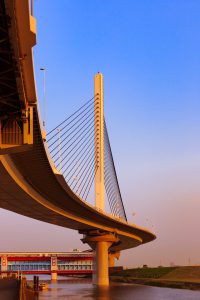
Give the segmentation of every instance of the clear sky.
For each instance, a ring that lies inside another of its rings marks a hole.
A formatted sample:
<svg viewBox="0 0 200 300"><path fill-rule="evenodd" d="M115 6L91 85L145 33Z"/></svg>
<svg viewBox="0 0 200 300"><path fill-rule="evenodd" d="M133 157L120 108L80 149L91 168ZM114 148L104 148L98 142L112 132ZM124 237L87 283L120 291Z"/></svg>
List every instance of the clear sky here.
<svg viewBox="0 0 200 300"><path fill-rule="evenodd" d="M200 76L200 1L196 0L138 0L72 0L36 0L34 13L37 20L37 45L34 49L35 66L38 97L42 105L42 74L39 67L45 67L47 71L47 130L51 129L93 95L93 78L95 73L99 71L103 73L105 86L105 111L111 143L125 206L129 220L143 226L154 226L158 239L154 242L122 253L120 263L126 266L153 265L168 265L172 262L179 264L200 264L199 248L200 204ZM47 250L52 251L67 251L73 248L85 249L80 240L80 236L73 231L36 221L2 210L0 212L1 222L0 233L2 237L6 236L5 243L1 243L1 251Z"/></svg>

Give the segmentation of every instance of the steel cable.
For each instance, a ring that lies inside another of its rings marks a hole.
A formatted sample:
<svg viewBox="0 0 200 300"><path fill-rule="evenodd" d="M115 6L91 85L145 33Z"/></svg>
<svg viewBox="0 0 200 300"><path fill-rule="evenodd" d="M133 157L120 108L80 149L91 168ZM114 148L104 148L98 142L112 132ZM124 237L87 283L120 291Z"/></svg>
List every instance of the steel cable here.
<svg viewBox="0 0 200 300"><path fill-rule="evenodd" d="M92 128L91 124L93 123L90 122L89 126L86 127L82 133L81 131L81 133L77 138L77 139L82 136L83 132L84 132L89 128L89 129L85 134L80 140L80 141L76 142L75 145L76 146L73 146L74 144L74 142L73 142L65 149L64 153L66 153L68 149L69 150L71 147L72 146L74 147L68 152L61 161L62 163L67 156L68 155L76 148L81 140L86 136L91 129ZM53 161L55 162L59 159L58 158ZM72 139L71 137L70 142Z"/></svg>
<svg viewBox="0 0 200 300"><path fill-rule="evenodd" d="M76 134L80 133L80 130L82 130L87 124L86 122L91 115L93 116L89 119L89 121L93 119L93 117L94 117L92 113L87 117L87 118L80 123L78 127L77 127L73 130L62 140L60 144L61 144L65 141L66 141L67 138L71 136L71 134L73 134L79 127L80 126L83 124L84 124L79 130L79 132ZM76 135L75 133L72 138L65 143L61 148L61 151ZM51 153L55 151L57 147L56 145L50 152ZM63 135L62 135L55 141L59 141L59 139L61 139ZM52 158L58 153L57 151ZM55 142L52 144L51 145L55 144Z"/></svg>
<svg viewBox="0 0 200 300"><path fill-rule="evenodd" d="M91 189L92 184L96 175L96 173L98 168L97 164L95 170L94 168L94 173L92 177L90 178L92 179L90 183L88 191L85 198L86 200ZM83 196L85 195L84 193Z"/></svg>
<svg viewBox="0 0 200 300"><path fill-rule="evenodd" d="M86 167L88 168L87 172L88 170L88 176L86 176L82 177L82 179L76 191L76 194L79 189L80 191L80 195L85 185L86 183L87 185L87 181L88 179L90 174L89 171L95 167L95 161L91 161L90 165Z"/></svg>
<svg viewBox="0 0 200 300"><path fill-rule="evenodd" d="M117 194L118 194L117 198L117 210L119 214L122 218L122 215L124 219L127 220L121 195L121 192L119 186L117 175L114 163L112 152L111 148L108 134L107 129L106 123L104 119L105 138L105 153L108 153L104 155L108 155L112 169L113 176L112 177L114 181L113 185L116 186ZM121 211L120 209L121 206Z"/></svg>
<svg viewBox="0 0 200 300"><path fill-rule="evenodd" d="M76 125L82 120L82 119L79 119L78 121L74 123L71 127L62 134L61 133L60 139L61 138L67 133ZM87 120L88 117L89 119L89 116L93 115L93 111L85 120L84 118L82 122L81 123L81 124L80 124L68 135L72 135L70 134L72 133L81 125ZM59 139L59 138L58 138L52 142L49 146L50 149ZM63 143L68 137L69 136L65 137L62 141ZM56 147L52 149L51 152L53 152L54 151ZM90 110L84 115L85 117L89 112ZM57 132L54 136L54 137L57 136ZM61 132L62 130L63 129L59 130ZM49 139L48 143L50 141Z"/></svg>
<svg viewBox="0 0 200 300"><path fill-rule="evenodd" d="M49 132L48 131L47 136L57 129L63 124L77 113L89 103L93 100L96 101L98 98L95 99L95 97L98 95L93 96L91 99L90 99L83 105L71 115L68 117L58 125ZM92 101L91 105L94 104ZM51 139L47 140L50 141L50 140Z"/></svg>
<svg viewBox="0 0 200 300"><path fill-rule="evenodd" d="M81 165L83 160L84 162L85 157L89 156L88 155L88 153L89 153L93 150L94 152L94 148L93 141L91 141L88 147L84 152L83 155L84 155L81 162ZM79 152L77 156L76 154L76 157L71 161L73 162L70 162L70 166L71 164L72 166L70 170L68 170L68 173L66 175L67 178L68 176L71 172L75 166L76 162L79 161L78 157L80 156L81 152ZM64 175L65 173L66 172L68 168L64 168L66 169L63 172ZM65 164L67 164L68 161L67 160ZM72 164L75 162L75 163L73 166ZM89 151L88 149L89 147ZM85 154L86 152L86 156Z"/></svg>
<svg viewBox="0 0 200 300"><path fill-rule="evenodd" d="M83 197L85 197L85 193L86 195L86 199L87 199L89 192L91 188L92 183L95 177L96 172L98 168L98 166L96 165L91 175L90 180L89 180L85 190L83 194ZM91 185L90 183L91 181ZM89 190L88 188L89 186ZM87 195L86 193L87 192Z"/></svg>

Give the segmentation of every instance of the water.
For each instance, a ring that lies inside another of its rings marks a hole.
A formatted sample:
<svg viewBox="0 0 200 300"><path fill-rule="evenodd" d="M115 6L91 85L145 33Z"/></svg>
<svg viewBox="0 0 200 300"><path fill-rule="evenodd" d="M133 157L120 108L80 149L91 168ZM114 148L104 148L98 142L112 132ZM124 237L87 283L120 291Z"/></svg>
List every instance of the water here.
<svg viewBox="0 0 200 300"><path fill-rule="evenodd" d="M162 288L145 286L128 284L111 283L111 285L107 288L98 288L93 286L90 279L67 278L59 277L57 282L53 282L46 279L48 278L40 275L40 280L45 279L45 282L48 282L49 289L39 292L39 300L63 300L67 299L72 300L200 300L200 291L180 290L178 289Z"/></svg>

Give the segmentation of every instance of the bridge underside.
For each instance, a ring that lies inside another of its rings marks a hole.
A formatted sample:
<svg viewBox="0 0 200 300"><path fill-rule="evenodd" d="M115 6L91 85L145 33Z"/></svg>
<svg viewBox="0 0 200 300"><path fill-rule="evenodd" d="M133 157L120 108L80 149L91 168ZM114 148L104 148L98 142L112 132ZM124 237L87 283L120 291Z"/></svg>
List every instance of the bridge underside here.
<svg viewBox="0 0 200 300"><path fill-rule="evenodd" d="M94 216L94 212L92 212L92 209L87 212L88 218L87 218L85 213L84 217L81 213L82 208L78 204L76 205L73 204L72 199L68 198L65 199L66 205L64 202L62 205L58 204L59 198L54 202L41 201L41 199L38 201L32 198L29 193L26 193L13 179L10 175L5 168L5 158L1 157L0 170L1 183L0 188L0 207L34 219L60 226L77 230L83 232L87 232L93 230L97 230L117 232L121 233L120 225L120 221L118 225L119 229L118 231L112 226L110 226L109 221L106 222L105 218ZM138 246L142 241L138 234L133 240L133 233L131 233L126 236L121 235L120 238L121 242L113 247L113 250L117 251ZM26 185L27 190L32 190L32 185ZM44 179L38 175L38 180L41 180L44 184ZM80 210L79 218L76 214L77 210ZM76 211L74 211L73 206L77 206ZM97 222L98 218L103 220L101 222ZM13 168L13 165L10 167ZM72 204L68 203L72 202Z"/></svg>
<svg viewBox="0 0 200 300"><path fill-rule="evenodd" d="M10 42L9 33L9 28L11 28L11 21L10 16L7 15L5 7L3 0L0 0L0 9L1 13L0 18L0 51L1 55L0 60L0 118L12 115L21 115L21 104L18 91L17 82L20 78L20 74L16 59L14 59L14 51L13 47Z"/></svg>
<svg viewBox="0 0 200 300"><path fill-rule="evenodd" d="M99 230L103 232L112 232L120 235L120 242L113 245L113 250L117 251L137 246L142 243L150 241L154 236L148 231L135 227L129 225L124 222L118 221L91 207L86 203L79 199L70 189L67 185L62 175L54 173L49 163L45 148L42 140L37 112L35 107L34 118L34 143L29 151L20 152L7 155L0 155L0 176L1 180L0 191L0 207L13 211L20 214L53 224L77 230L84 233L93 230Z"/></svg>

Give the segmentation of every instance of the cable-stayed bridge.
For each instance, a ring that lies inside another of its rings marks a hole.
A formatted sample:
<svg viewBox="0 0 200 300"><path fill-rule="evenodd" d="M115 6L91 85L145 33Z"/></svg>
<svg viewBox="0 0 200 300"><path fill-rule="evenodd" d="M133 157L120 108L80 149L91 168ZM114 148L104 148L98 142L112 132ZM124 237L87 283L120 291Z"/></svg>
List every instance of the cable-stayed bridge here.
<svg viewBox="0 0 200 300"><path fill-rule="evenodd" d="M148 230L128 223L125 212L116 172L104 115L103 76L99 73L95 75L94 96L84 104L75 112L64 120L48 133L40 122L34 77L32 49L36 42L36 22L31 13L31 3L27 0L0 0L0 93L0 207L39 220L79 231L83 236L82 242L89 244L95 251L95 270L93 276L94 283L100 285L108 285L108 260L112 266L114 258L119 256L119 252L151 241L155 239L155 235ZM105 212L105 203L109 203L109 211Z"/></svg>
<svg viewBox="0 0 200 300"><path fill-rule="evenodd" d="M47 142L51 157L57 170L62 174L73 192L84 201L93 199L93 204L95 201L95 189L94 184L98 178L97 172L100 167L100 112L100 98L98 92L94 97L90 99L76 111L48 133L47 134ZM127 221L116 172L111 148L106 123L104 118L103 122L104 154L103 158L104 162L103 171L105 195L102 196L100 201L102 204L104 196L108 202L110 211L112 215ZM94 78L98 80L102 78L102 74L97 74ZM104 205L98 205L98 202L95 207L104 210Z"/></svg>

